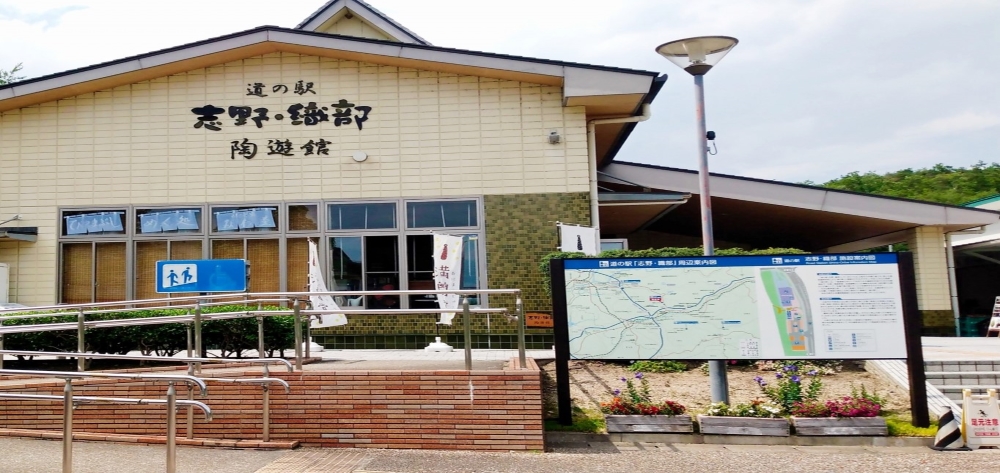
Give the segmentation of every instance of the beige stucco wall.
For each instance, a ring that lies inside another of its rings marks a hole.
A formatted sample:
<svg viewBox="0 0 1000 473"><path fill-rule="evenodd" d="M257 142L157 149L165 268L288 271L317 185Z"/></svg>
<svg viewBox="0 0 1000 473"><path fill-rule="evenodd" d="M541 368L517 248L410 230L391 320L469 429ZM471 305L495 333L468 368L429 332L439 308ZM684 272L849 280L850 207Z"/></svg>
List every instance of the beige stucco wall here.
<svg viewBox="0 0 1000 473"><path fill-rule="evenodd" d="M50 303L55 300L57 209L61 206L245 202L397 197L428 197L589 191L584 108L561 106L561 89L554 87L288 54L276 53L0 114L0 218L21 214L20 226L39 226L38 243L0 243L0 262L9 262L17 278L11 295L26 304ZM314 126L291 125L286 109L292 104L313 101L324 107L343 99L374 108L360 131L354 124L335 127L332 119ZM244 105L269 108L271 119L259 130L252 122L236 128L228 115L222 115L222 132L194 128L197 119L190 109L208 104L224 107ZM260 151L254 159L230 158L230 142L245 138L257 143ZM293 157L267 156L267 140L291 140L296 148ZM331 142L329 156L303 156L302 143L321 138ZM317 94L296 95L291 90L299 79L313 83ZM246 96L247 83L264 82L268 98ZM560 144L548 144L547 135L554 129L563 136ZM357 164L350 155L358 150L368 153L368 160ZM270 91L273 84L288 84L288 93ZM275 121L275 113L287 115L284 121Z"/></svg>
<svg viewBox="0 0 1000 473"><path fill-rule="evenodd" d="M944 310L950 310L951 306L948 271L943 229L937 226L922 226L913 229L907 241L910 249L914 255L914 262L919 309L923 311Z"/></svg>
<svg viewBox="0 0 1000 473"><path fill-rule="evenodd" d="M382 40L395 40L395 38L391 38L372 26L368 24L356 17L350 18L342 17L330 26L321 29L319 32L377 39Z"/></svg>

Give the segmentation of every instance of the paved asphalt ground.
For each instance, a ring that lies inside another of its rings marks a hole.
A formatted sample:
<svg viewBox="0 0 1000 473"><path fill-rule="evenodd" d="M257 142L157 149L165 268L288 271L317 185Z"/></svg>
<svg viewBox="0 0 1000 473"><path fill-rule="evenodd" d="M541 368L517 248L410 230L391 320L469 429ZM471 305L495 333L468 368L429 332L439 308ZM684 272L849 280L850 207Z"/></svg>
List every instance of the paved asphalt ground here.
<svg viewBox="0 0 1000 473"><path fill-rule="evenodd" d="M1000 450L980 450L972 452L935 452L927 448L741 446L629 443L606 444L558 449L544 453L493 453L346 449L300 449L292 451L258 451L178 447L178 471L186 473L583 473L724 472L728 473L923 472L1000 472ZM157 446L81 442L74 442L74 473L130 473L163 472L165 467L165 447ZM61 471L61 441L0 438L0 473L57 473ZM403 350L322 351L313 355L356 369L372 369L406 360L439 367L441 363L462 364L463 352L431 353ZM1000 359L1000 340L930 339L924 337L925 354L930 359ZM478 366L491 366L516 356L516 350L472 350ZM531 350L527 355L537 359L551 358L551 350Z"/></svg>
<svg viewBox="0 0 1000 473"><path fill-rule="evenodd" d="M923 447L817 447L739 446L626 443L577 448L562 448L546 453L492 453L346 449L300 449L292 451L262 451L178 447L178 471L188 473L370 473L374 472L413 473L552 473L729 472L736 473L823 472L1000 472L1000 450L981 450L970 452L935 452ZM165 447L118 444L75 442L74 447L74 473L151 473L164 471ZM61 441L2 438L0 442L0 473L58 473L61 465Z"/></svg>

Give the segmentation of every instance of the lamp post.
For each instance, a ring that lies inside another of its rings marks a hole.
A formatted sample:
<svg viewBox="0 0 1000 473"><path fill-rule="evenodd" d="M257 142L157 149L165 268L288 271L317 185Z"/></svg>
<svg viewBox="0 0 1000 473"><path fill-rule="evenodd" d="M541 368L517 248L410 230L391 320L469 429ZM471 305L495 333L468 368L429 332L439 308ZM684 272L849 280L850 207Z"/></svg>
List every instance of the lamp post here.
<svg viewBox="0 0 1000 473"><path fill-rule="evenodd" d="M714 241L709 183L707 131L704 109L704 97L703 76L729 52L739 42L736 38L721 36L704 36L677 40L660 45L655 49L658 53L694 76L699 166L699 187L704 255L709 256L714 255ZM711 390L711 398L713 402L729 402L725 360L709 361L709 370Z"/></svg>

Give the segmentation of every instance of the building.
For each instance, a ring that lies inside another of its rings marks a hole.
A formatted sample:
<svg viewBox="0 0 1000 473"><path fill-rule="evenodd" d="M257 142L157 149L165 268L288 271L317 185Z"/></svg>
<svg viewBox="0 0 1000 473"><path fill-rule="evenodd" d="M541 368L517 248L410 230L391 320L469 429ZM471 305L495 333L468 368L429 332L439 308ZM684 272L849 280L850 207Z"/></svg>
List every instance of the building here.
<svg viewBox="0 0 1000 473"><path fill-rule="evenodd" d="M436 47L360 0L331 0L295 28L262 27L0 87L0 262L8 264L10 301L30 305L97 302L154 298L155 261L168 259L245 258L251 263L250 291L302 291L306 284L307 240L320 241L330 289L431 289L431 232L464 235L463 288L522 288L528 311L546 311L550 306L537 267L541 256L557 248L556 222L599 226L606 244L636 248L697 244L697 187L690 171L616 162L616 154L667 79L654 72ZM813 251L850 251L876 245L889 234L915 240L922 305L930 320L949 308L943 234L998 221L995 212L860 195L733 176L715 176L716 230L721 245L796 247ZM338 347L420 347L437 328L433 317L417 315L391 318L354 317L349 325L318 334L321 342ZM512 343L510 321L475 321L478 345ZM371 298L340 301L351 306L415 308L434 307L429 297ZM529 346L545 346L552 340L545 329L529 333ZM477 304L508 307L512 301L482 299Z"/></svg>

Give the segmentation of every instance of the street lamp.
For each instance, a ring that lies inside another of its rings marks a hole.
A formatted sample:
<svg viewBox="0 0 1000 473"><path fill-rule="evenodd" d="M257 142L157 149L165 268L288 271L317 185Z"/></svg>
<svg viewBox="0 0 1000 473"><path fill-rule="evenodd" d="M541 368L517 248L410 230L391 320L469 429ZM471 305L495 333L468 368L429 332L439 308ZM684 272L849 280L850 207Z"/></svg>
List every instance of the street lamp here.
<svg viewBox="0 0 1000 473"><path fill-rule="evenodd" d="M677 40L660 45L655 49L658 53L694 76L696 107L696 118L698 129L699 187L704 255L709 256L714 255L714 242L709 183L708 160L708 135L704 111L704 97L703 76L729 52L739 41L735 38L724 36L704 36ZM728 402L728 384L725 361L721 360L709 361L709 370L711 390L711 398L713 402Z"/></svg>

